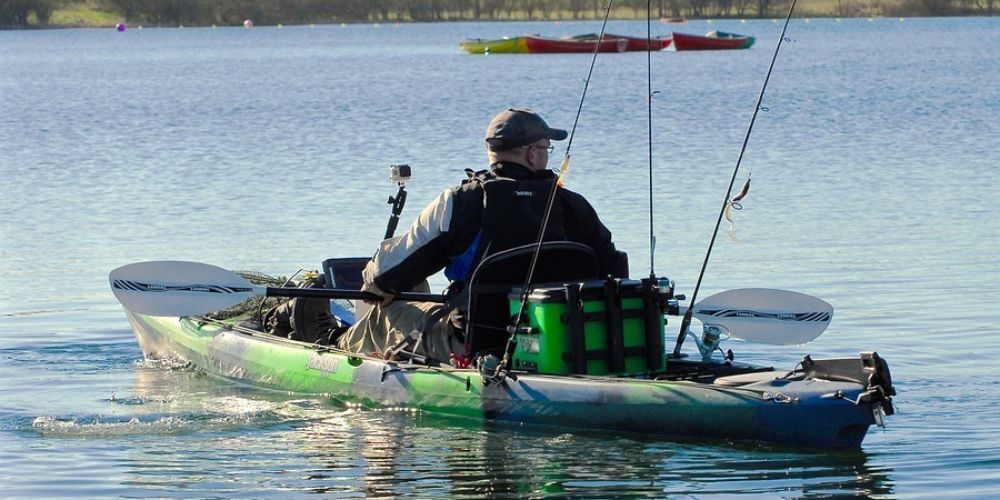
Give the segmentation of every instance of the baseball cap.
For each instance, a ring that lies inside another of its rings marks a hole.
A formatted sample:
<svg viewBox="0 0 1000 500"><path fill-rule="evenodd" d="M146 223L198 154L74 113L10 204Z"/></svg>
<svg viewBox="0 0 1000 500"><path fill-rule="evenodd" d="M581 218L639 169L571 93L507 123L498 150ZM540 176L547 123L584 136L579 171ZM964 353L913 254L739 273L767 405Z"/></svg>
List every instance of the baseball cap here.
<svg viewBox="0 0 1000 500"><path fill-rule="evenodd" d="M490 123L486 135L485 140L493 150L505 150L531 144L543 138L559 141L566 139L568 135L566 130L552 128L535 112L526 108L509 108L495 116Z"/></svg>

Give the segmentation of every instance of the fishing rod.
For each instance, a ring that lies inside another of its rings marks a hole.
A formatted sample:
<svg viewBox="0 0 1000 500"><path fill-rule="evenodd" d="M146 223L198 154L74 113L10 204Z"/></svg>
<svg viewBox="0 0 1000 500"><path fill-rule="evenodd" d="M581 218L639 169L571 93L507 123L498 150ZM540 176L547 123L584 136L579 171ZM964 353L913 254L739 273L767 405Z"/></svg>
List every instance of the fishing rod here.
<svg viewBox="0 0 1000 500"><path fill-rule="evenodd" d="M654 202L653 197L654 193L653 180L653 142L652 133L653 129L652 118L652 102L654 94L651 81L652 78L651 73L652 64L651 59L652 48L651 19L651 8L652 0L647 0L647 72L647 119L648 125L647 129L648 137L648 183L649 255L650 279L656 280L654 265L654 257L656 241L654 230Z"/></svg>
<svg viewBox="0 0 1000 500"><path fill-rule="evenodd" d="M705 257L693 292L690 299L690 304L695 304L719 230L720 225L728 204L754 124L761 107L762 100L764 95L780 49L785 38L786 31L795 7L797 0L792 0L779 38L776 45L767 73L757 97L756 104L750 122L743 140L739 155L734 169L721 207L715 225ZM676 342L671 357L676 358L681 356L680 350L693 316L694 307L689 307L683 318Z"/></svg>
<svg viewBox="0 0 1000 500"><path fill-rule="evenodd" d="M513 324L508 327L509 334L502 361L495 367L491 379L503 378L502 370L510 361L511 344L517 324L523 316L527 301L529 288L534 274L558 188L563 185L565 175L568 171L571 157L570 152L585 100L600 48L605 36L606 28L614 0L609 0L605 10L605 14L592 57L590 65L572 127L569 134L565 153L561 163L558 176L550 190L536 243L522 290L518 311Z"/></svg>

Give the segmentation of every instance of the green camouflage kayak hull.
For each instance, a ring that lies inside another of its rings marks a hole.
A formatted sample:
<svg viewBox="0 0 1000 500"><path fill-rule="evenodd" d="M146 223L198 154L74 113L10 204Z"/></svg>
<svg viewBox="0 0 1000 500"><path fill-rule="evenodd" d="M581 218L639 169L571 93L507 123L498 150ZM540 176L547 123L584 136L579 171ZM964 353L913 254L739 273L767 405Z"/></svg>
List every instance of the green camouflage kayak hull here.
<svg viewBox="0 0 1000 500"><path fill-rule="evenodd" d="M525 423L573 429L616 431L669 437L743 440L819 448L858 448L870 426L891 410L888 398L872 397L892 389L887 374L867 377L885 381L864 383L844 374L865 373L867 362L862 359L817 361L815 369L798 371L784 372L732 362L704 363L668 360L666 369L653 379L576 375L544 375L513 372L503 380L485 383L478 370L399 363L343 352L329 347L298 342L210 320L146 316L126 311L145 357L183 360L208 373L258 386L300 393L323 395L372 407L405 407L452 416ZM838 363L848 369L835 369Z"/></svg>

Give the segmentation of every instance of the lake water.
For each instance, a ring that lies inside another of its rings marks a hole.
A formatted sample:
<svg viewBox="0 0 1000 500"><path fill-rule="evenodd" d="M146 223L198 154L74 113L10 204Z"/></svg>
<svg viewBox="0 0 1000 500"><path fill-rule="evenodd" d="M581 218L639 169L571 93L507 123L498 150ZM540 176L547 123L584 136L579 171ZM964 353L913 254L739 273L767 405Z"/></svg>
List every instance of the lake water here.
<svg viewBox="0 0 1000 500"><path fill-rule="evenodd" d="M464 168L485 168L482 136L490 116L510 105L534 107L554 126L571 128L590 61L588 55L470 56L458 50L459 39L533 33L560 35L599 31L599 22L488 23L191 29L0 31L0 486L0 496L29 497L547 496L798 496L979 497L1000 491L1000 440L997 413L1000 340L1000 234L995 195L1000 183L1000 19L795 20L791 24L747 149L737 186L752 171L753 187L736 219L735 238L721 233L700 296L735 287L787 288L823 298L837 308L827 334L805 346L779 347L729 342L738 359L790 369L802 355L845 357L873 349L888 359L899 394L887 430L872 429L861 451L829 453L710 442L679 442L458 421L420 413L372 410L236 385L185 369L145 361L106 282L110 269L141 260L191 260L285 275L333 256L370 255L384 230L394 186L387 181L388 164L412 164L407 222L442 189L461 180ZM676 280L681 293L692 289L781 26L773 21L700 21L674 27L694 34L716 29L756 35L758 44L749 51L652 54L656 272ZM646 53L599 56L575 137L568 186L588 196L631 259L633 275L648 274ZM612 22L610 33L644 34L644 22Z"/></svg>

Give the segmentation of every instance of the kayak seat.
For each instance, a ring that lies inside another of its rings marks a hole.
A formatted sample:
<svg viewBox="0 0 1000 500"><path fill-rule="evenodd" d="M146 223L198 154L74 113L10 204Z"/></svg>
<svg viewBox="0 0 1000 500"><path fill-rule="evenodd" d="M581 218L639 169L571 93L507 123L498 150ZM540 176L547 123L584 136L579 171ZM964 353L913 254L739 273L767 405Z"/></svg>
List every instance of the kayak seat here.
<svg viewBox="0 0 1000 500"><path fill-rule="evenodd" d="M329 258L321 262L327 288L347 290L360 290L363 284L362 271L371 259L367 257L353 257L349 258ZM369 306L360 301L355 301L352 307L350 302L342 300L330 300L331 311L335 318L345 327L355 323L357 318L361 317L367 310Z"/></svg>
<svg viewBox="0 0 1000 500"><path fill-rule="evenodd" d="M326 282L330 288L350 290L360 290L363 284L362 273L363 269L371 259L370 257L352 257L350 258L330 258L323 261L322 265L324 274L326 278Z"/></svg>
<svg viewBox="0 0 1000 500"><path fill-rule="evenodd" d="M537 244L532 243L495 253L484 258L473 272L466 288L468 292L467 317L465 329L466 351L473 354L491 353L501 356L509 336L507 329L511 316L508 294L513 287L523 287ZM542 243L531 284L552 283L563 283L600 278L599 262L596 253L588 246L580 243L564 241Z"/></svg>

